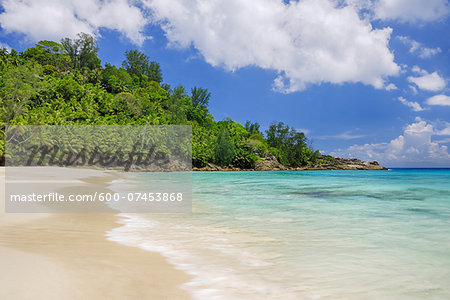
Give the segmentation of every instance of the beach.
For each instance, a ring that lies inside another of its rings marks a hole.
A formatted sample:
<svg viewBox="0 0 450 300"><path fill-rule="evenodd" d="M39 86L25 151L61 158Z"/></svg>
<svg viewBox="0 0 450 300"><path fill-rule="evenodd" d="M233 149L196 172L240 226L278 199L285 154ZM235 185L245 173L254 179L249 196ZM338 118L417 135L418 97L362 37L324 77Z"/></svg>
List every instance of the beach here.
<svg viewBox="0 0 450 300"><path fill-rule="evenodd" d="M0 299L236 299L312 299L448 299L450 295L448 271L450 267L450 233L448 222L450 215L448 196L450 170L407 170L372 171L194 172L193 177L193 213L141 214L124 213L84 214L35 214L0 214ZM67 189L77 191L118 191L125 187L140 190L152 180L152 174L142 172L127 176L120 172L110 171L67 169L80 180L67 179Z"/></svg>
<svg viewBox="0 0 450 300"><path fill-rule="evenodd" d="M6 214L3 209L5 198L4 192L5 174L4 168L0 168L2 190L1 195L0 232L0 299L190 299L189 294L178 287L189 280L189 276L170 265L161 254L122 245L106 239L104 233L120 225L116 223L117 219L114 213L96 214L80 214L22 213ZM68 170L68 172L76 172L80 183L72 183L67 187L76 190L81 187L95 191L108 191L108 183L117 178L118 174L94 170Z"/></svg>

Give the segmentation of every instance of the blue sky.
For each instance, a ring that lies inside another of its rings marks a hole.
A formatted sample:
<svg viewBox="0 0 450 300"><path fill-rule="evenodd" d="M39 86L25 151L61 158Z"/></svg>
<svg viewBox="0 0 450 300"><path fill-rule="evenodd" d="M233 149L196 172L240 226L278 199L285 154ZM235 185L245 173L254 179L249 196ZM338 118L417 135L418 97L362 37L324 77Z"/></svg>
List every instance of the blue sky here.
<svg viewBox="0 0 450 300"><path fill-rule="evenodd" d="M139 0L82 1L64 0L0 0L0 45L21 51L43 39L59 41L62 37L73 37L79 32L87 32L97 36L101 61L120 65L127 49L139 49L161 64L165 82L173 86L182 85L189 89L194 86L206 87L211 93L210 110L218 121L228 116L244 124L246 120L257 121L265 129L273 122L281 121L306 133L315 147L323 153L378 161L390 167L450 167L450 92L449 88L450 68L450 6L447 0L309 0L293 1L269 0Z"/></svg>

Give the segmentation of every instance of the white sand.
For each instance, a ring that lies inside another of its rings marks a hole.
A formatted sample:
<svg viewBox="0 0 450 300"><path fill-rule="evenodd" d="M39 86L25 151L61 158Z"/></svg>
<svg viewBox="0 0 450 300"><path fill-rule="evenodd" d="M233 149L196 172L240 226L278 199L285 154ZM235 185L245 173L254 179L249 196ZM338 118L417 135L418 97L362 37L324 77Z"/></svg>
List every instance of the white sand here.
<svg viewBox="0 0 450 300"><path fill-rule="evenodd" d="M106 240L104 233L118 225L114 214L4 214L4 168L0 168L1 203L0 222L0 299L155 299L190 299L189 295L178 287L189 280L189 276L182 272L174 269L160 254L149 252L136 248L128 247ZM85 175L91 176L94 171L97 177L103 177L105 181L95 180L87 180L89 187L93 191L107 191L107 183L115 179L114 172L105 173L101 171L85 170L89 172L79 172L79 181L86 181ZM70 183L77 190L77 181Z"/></svg>

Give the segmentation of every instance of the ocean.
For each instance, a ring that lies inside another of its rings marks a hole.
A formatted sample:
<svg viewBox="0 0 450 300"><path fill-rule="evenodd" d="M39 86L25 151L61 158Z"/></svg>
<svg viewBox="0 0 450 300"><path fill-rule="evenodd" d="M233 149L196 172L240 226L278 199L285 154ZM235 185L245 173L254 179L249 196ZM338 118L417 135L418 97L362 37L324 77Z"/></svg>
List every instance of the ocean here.
<svg viewBox="0 0 450 300"><path fill-rule="evenodd" d="M189 292L197 299L450 299L450 169L395 169L387 171L298 171L246 172L193 172L193 214L119 214L121 226L106 233L109 239L123 244L161 253L177 268L191 274L193 279L181 287ZM134 174L129 184L145 184L146 173Z"/></svg>

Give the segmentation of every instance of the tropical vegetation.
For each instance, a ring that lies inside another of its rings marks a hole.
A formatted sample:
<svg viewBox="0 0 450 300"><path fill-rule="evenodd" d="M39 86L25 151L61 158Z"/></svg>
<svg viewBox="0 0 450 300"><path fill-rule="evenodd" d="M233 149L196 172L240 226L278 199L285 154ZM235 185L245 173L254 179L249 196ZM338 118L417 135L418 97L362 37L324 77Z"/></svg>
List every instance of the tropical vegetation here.
<svg viewBox="0 0 450 300"><path fill-rule="evenodd" d="M208 106L212 96L206 88L197 87L187 90L182 86L172 87L163 81L163 75L159 63L153 61L143 52L136 50L126 51L122 65L102 64L98 56L97 42L93 36L81 32L76 39L64 38L60 42L42 41L20 53L15 50L0 49L0 160L4 164L5 138L5 128L11 125L94 125L192 125L192 166L200 168L212 163L222 166L231 166L243 169L251 169L259 159L274 155L283 165L294 167L304 166L323 158L318 151L314 151L308 144L308 140L304 134L282 123L273 123L265 133L261 132L259 123L247 121L244 126L231 119L216 121L209 111Z"/></svg>

